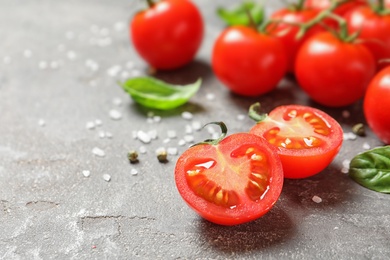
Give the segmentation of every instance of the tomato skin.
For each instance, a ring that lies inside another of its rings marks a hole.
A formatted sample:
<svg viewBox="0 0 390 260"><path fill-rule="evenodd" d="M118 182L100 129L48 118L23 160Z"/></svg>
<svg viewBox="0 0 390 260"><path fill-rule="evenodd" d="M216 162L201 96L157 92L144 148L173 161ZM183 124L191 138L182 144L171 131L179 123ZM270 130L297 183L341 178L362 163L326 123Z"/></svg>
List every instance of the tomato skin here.
<svg viewBox="0 0 390 260"><path fill-rule="evenodd" d="M370 83L367 89L364 99L363 108L365 117L367 122L369 126L372 130L378 137L382 141L386 144L390 144L390 119L389 115L390 105L388 101L390 100L390 66L383 69L377 73Z"/></svg>
<svg viewBox="0 0 390 260"><path fill-rule="evenodd" d="M376 70L374 58L367 48L360 44L343 42L330 33L324 32L315 35L306 41L302 46L297 55L295 67L296 77L299 84L304 91L315 101L323 105L331 107L339 107L352 104L363 97L364 93L369 82L374 75Z"/></svg>
<svg viewBox="0 0 390 260"><path fill-rule="evenodd" d="M343 130L337 121L323 111L310 107L298 105L287 105L285 106L280 106L271 111L266 119L258 123L251 128L249 132L264 138L272 145L276 147L283 166L284 177L291 179L298 179L310 177L324 170L333 160L338 153L341 147L343 139ZM311 147L300 146L299 148L293 143L293 147L283 146L281 142L287 143L287 139L297 142L301 141L305 138L309 138L312 136L317 138L321 141ZM274 129L280 129L280 135L276 137L268 135ZM319 134L321 130L315 130L319 121L326 134ZM296 118L292 117L287 117L292 111L297 111L298 116ZM312 117L302 118L305 114L310 114ZM310 122L315 119L315 121L312 126Z"/></svg>
<svg viewBox="0 0 390 260"><path fill-rule="evenodd" d="M203 19L197 7L190 0L164 0L154 4L153 6L136 14L133 18L130 25L130 33L131 39L135 48L141 57L153 67L157 69L166 70L175 69L183 66L192 61L202 42L204 28Z"/></svg>
<svg viewBox="0 0 390 260"><path fill-rule="evenodd" d="M287 59L284 48L280 40L275 37L263 34L258 32L254 29L243 26L233 26L224 30L216 40L212 52L212 69L221 82L234 93L244 96L256 96L264 94L274 89L285 74L287 69Z"/></svg>
<svg viewBox="0 0 390 260"><path fill-rule="evenodd" d="M285 8L277 11L271 15L271 19L279 20L290 23L290 24L284 23L274 23L267 27L267 32L276 37L280 39L285 48L286 53L288 60L288 72L293 73L294 69L295 59L298 51L303 42L311 36L323 30L321 26L317 25L308 30L302 38L298 39L296 37L300 27L291 24L295 24L304 23L309 21L318 15L318 11L313 9L293 10L287 9L289 8Z"/></svg>
<svg viewBox="0 0 390 260"><path fill-rule="evenodd" d="M350 11L355 8L361 6L367 5L367 0L351 0L341 5L334 10L334 13L338 15L342 16ZM314 9L320 11L330 7L332 0L306 0L305 5L305 7Z"/></svg>
<svg viewBox="0 0 390 260"><path fill-rule="evenodd" d="M381 62L381 60L390 58L390 15L380 15L376 13L371 7L367 6L363 6L355 9L350 12L343 17L346 19L348 25L348 29L350 33L359 32L359 39L362 39L362 43L370 50L376 60L377 65L379 70L383 68L387 65L386 62Z"/></svg>
<svg viewBox="0 0 390 260"><path fill-rule="evenodd" d="M217 224L230 226L245 223L256 219L267 213L273 206L280 196L283 184L283 175L281 163L275 149L268 144L265 140L257 136L247 133L237 133L228 136L217 145L203 144L191 147L180 156L176 164L175 171L175 181L178 191L188 206L205 219L209 221ZM217 184L222 185L232 179L238 178L231 189L239 194L240 203L233 207L223 207L207 200L200 196L194 191L186 177L191 166L204 158L216 161L215 169L206 170L206 175L214 175L214 179L218 179ZM267 173L269 177L268 190L264 192L261 199L257 201L252 200L238 189L240 182L248 182L248 177L251 173L248 167L246 169L244 163L251 159L242 159L232 158L235 150L245 146L255 147L260 150L266 161L267 165ZM245 172L234 171L235 168Z"/></svg>

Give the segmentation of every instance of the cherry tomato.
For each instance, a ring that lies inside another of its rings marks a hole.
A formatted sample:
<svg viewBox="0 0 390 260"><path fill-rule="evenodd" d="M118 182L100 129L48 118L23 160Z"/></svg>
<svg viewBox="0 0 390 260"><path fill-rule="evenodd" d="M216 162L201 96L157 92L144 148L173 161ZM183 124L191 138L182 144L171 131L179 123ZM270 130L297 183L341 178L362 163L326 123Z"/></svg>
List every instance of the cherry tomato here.
<svg viewBox="0 0 390 260"><path fill-rule="evenodd" d="M364 93L369 82L374 75L376 70L374 58L367 48L360 44L342 41L330 32L324 32L315 35L306 41L301 47L297 55L295 71L296 79L303 90L315 101L323 105L333 107L339 107L352 104L363 97Z"/></svg>
<svg viewBox="0 0 390 260"><path fill-rule="evenodd" d="M363 7L356 8L350 12L345 16L348 26L348 28L351 33L355 32L359 32L359 37L362 41L365 46L370 50L376 60L377 64L379 70L385 67L389 63L381 62L383 59L390 58L390 14L384 15L385 14L380 14L373 10L372 7L366 6L361 6Z"/></svg>
<svg viewBox="0 0 390 260"><path fill-rule="evenodd" d="M284 177L293 179L304 178L314 175L322 171L330 164L341 148L343 137L343 132L341 127L336 120L324 112L311 107L298 105L278 106L273 110L254 126L251 128L250 133L258 135L268 141L269 143L277 148L283 167Z"/></svg>
<svg viewBox="0 0 390 260"><path fill-rule="evenodd" d="M252 28L243 26L233 26L224 30L216 40L214 46L212 54L212 69L221 82L234 93L245 96L255 96L267 93L274 89L286 73L287 65L287 59L284 48L280 40L275 37L261 33Z"/></svg>
<svg viewBox="0 0 390 260"><path fill-rule="evenodd" d="M268 212L279 198L283 184L283 174L280 160L274 148L269 145L263 138L249 133L237 133L228 136L216 144L201 144L191 147L180 156L175 167L175 180L178 191L186 203L201 216L211 222L222 225L235 225L255 220Z"/></svg>
<svg viewBox="0 0 390 260"><path fill-rule="evenodd" d="M197 7L190 0L163 0L153 4L153 5L147 9L136 14L133 18L130 25L130 35L135 48L141 57L153 67L157 69L165 70L178 68L192 61L202 41L204 28L203 20Z"/></svg>
<svg viewBox="0 0 390 260"><path fill-rule="evenodd" d="M377 74L375 76L370 83L366 92L363 105L365 118L368 124L374 133L386 144L390 144L390 116L389 118L390 103L388 102L390 99L390 67L386 67Z"/></svg>
<svg viewBox="0 0 390 260"><path fill-rule="evenodd" d="M342 16L347 13L351 10L359 6L367 5L367 0L350 0L343 4L342 4L336 8L333 12L334 13L338 15ZM321 11L330 7L331 5L332 0L306 0L305 5L306 7L314 9Z"/></svg>
<svg viewBox="0 0 390 260"><path fill-rule="evenodd" d="M285 8L277 11L271 15L271 20L283 21L279 23L273 23L267 27L267 32L272 35L280 39L283 44L285 48L288 61L288 72L293 73L294 71L295 58L298 51L303 42L311 36L321 31L323 31L322 27L318 25L313 27L302 37L298 39L297 36L299 29L300 28L293 24L297 24L307 22L313 19L318 14L318 10L310 9L295 10L293 9Z"/></svg>

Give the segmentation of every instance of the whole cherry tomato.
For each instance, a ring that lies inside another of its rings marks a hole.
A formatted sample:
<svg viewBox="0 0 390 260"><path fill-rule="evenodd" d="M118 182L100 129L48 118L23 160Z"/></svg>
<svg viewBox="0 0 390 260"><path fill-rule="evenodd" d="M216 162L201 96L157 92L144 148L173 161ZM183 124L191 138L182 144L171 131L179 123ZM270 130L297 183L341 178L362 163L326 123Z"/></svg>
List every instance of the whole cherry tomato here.
<svg viewBox="0 0 390 260"><path fill-rule="evenodd" d="M190 0L163 0L153 4L147 9L136 14L133 18L130 25L130 35L135 48L141 57L153 67L157 69L161 69L165 70L178 68L192 61L202 41L204 28L203 20L197 7Z"/></svg>
<svg viewBox="0 0 390 260"><path fill-rule="evenodd" d="M293 73L294 71L295 58L298 51L303 42L311 36L323 30L321 26L317 25L308 30L300 39L297 34L298 34L299 28L296 24L308 22L317 16L318 11L313 9L295 9L293 7L281 9L277 11L271 15L271 20L279 21L271 24L267 28L267 32L272 35L280 39L285 47L286 53L288 60L288 72Z"/></svg>
<svg viewBox="0 0 390 260"><path fill-rule="evenodd" d="M255 96L264 94L274 89L285 74L287 69L287 59L283 44L276 37L261 33L252 28L238 25L230 27L224 30L215 41L212 54L212 68L216 76L234 93L245 96Z"/></svg>
<svg viewBox="0 0 390 260"><path fill-rule="evenodd" d="M359 37L364 45L370 50L376 60L378 69L384 68L384 67L389 64L381 61L384 59L390 58L390 14L384 14L379 10L375 10L369 6L362 6L354 9L344 16L348 25L349 33L359 32Z"/></svg>
<svg viewBox="0 0 390 260"><path fill-rule="evenodd" d="M275 149L271 146L261 137L247 133L236 133L212 142L198 144L185 151L178 159L175 169L175 180L178 191L186 203L201 216L211 222L222 225L235 225L255 220L268 212L279 198L283 184L283 173L281 163Z"/></svg>
<svg viewBox="0 0 390 260"><path fill-rule="evenodd" d="M267 114L260 115L253 112L259 109L259 103L252 105L250 113L251 117L258 122L250 131L250 133L258 135L277 148L283 167L284 177L294 179L310 177L322 171L330 164L341 148L343 137L343 132L341 127L337 121L323 111L308 106L294 105L280 106L271 111L268 116Z"/></svg>
<svg viewBox="0 0 390 260"><path fill-rule="evenodd" d="M315 101L323 105L333 107L339 107L352 104L363 97L364 93L369 82L374 75L376 70L374 58L367 48L361 44L342 40L333 34L328 32L323 32L313 36L304 43L297 54L295 72L296 78L301 88Z"/></svg>
<svg viewBox="0 0 390 260"><path fill-rule="evenodd" d="M389 101L390 99L390 67L386 67L379 72L375 76L370 83L366 92L363 105L365 118L369 126L376 135L386 144L390 144L390 119L389 115L390 105Z"/></svg>
<svg viewBox="0 0 390 260"><path fill-rule="evenodd" d="M367 5L367 0L350 0L343 4L342 4L336 8L333 12L334 13L338 15L342 16L347 13L351 10L359 6L362 6ZM314 9L321 11L330 7L331 5L332 0L306 0L305 5L306 7Z"/></svg>

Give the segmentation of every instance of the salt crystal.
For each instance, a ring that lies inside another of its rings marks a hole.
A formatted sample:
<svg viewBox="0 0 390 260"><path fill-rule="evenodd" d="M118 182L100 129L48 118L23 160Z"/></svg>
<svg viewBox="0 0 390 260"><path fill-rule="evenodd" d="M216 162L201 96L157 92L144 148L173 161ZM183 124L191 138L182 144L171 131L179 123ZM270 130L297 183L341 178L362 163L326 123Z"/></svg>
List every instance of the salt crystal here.
<svg viewBox="0 0 390 260"><path fill-rule="evenodd" d="M163 144L164 142L165 144L170 142L171 139L167 138L163 140Z"/></svg>
<svg viewBox="0 0 390 260"><path fill-rule="evenodd" d="M320 197L315 195L315 196L312 197L312 201L314 201L316 203L321 203L322 202L322 198L320 198Z"/></svg>
<svg viewBox="0 0 390 260"><path fill-rule="evenodd" d="M168 138L173 139L177 137L177 135L176 131L172 130L168 130L167 133Z"/></svg>
<svg viewBox="0 0 390 260"><path fill-rule="evenodd" d="M107 74L112 77L116 77L118 74L122 69L123 68L119 65L115 65L111 67L107 70Z"/></svg>
<svg viewBox="0 0 390 260"><path fill-rule="evenodd" d="M94 129L95 127L95 123L91 121L90 121L86 123L86 128L90 130Z"/></svg>
<svg viewBox="0 0 390 260"><path fill-rule="evenodd" d="M344 133L343 135L343 139L346 140L355 140L357 137L357 135L352 132L347 132L349 133Z"/></svg>
<svg viewBox="0 0 390 260"><path fill-rule="evenodd" d="M349 168L345 167L344 166L341 170L342 173L347 174L349 172Z"/></svg>
<svg viewBox="0 0 390 260"><path fill-rule="evenodd" d="M185 111L181 113L182 118L187 120L191 120L193 118L193 114L187 111Z"/></svg>
<svg viewBox="0 0 390 260"><path fill-rule="evenodd" d="M147 152L145 146L141 146L139 147L139 151L141 154L145 154Z"/></svg>
<svg viewBox="0 0 390 260"><path fill-rule="evenodd" d="M32 51L28 49L26 49L26 51L25 49L23 53L24 57L29 58L32 56Z"/></svg>
<svg viewBox="0 0 390 260"><path fill-rule="evenodd" d="M47 68L48 66L48 65L46 61L40 61L38 65L39 69L42 69L43 70Z"/></svg>
<svg viewBox="0 0 390 260"><path fill-rule="evenodd" d="M135 69L131 71L130 74L131 77L136 77L142 75L142 72L138 70L135 70Z"/></svg>
<svg viewBox="0 0 390 260"><path fill-rule="evenodd" d="M101 126L102 124L102 120L98 119L94 119L96 120L94 121L96 126Z"/></svg>
<svg viewBox="0 0 390 260"><path fill-rule="evenodd" d="M46 123L44 119L39 119L38 124L38 125L43 127L44 125L45 127Z"/></svg>
<svg viewBox="0 0 390 260"><path fill-rule="evenodd" d="M150 138L154 140L157 139L158 135L157 134L157 130L153 129L153 130L148 131L148 136L149 134Z"/></svg>
<svg viewBox="0 0 390 260"><path fill-rule="evenodd" d="M362 145L363 149L368 150L372 147L367 143L365 143L367 142L363 143L363 147Z"/></svg>
<svg viewBox="0 0 390 260"><path fill-rule="evenodd" d="M74 51L68 51L67 54L67 58L70 60L75 60L77 55L76 54Z"/></svg>
<svg viewBox="0 0 390 260"><path fill-rule="evenodd" d="M101 149L97 147L95 147L92 149L92 153L97 156L99 157L103 157L105 156L105 152Z"/></svg>
<svg viewBox="0 0 390 260"><path fill-rule="evenodd" d="M138 174L138 170L134 168L132 168L130 172L132 176L133 175L137 175Z"/></svg>
<svg viewBox="0 0 390 260"><path fill-rule="evenodd" d="M241 121L245 119L246 117L246 116L242 114L238 114L240 115L237 115L237 119Z"/></svg>
<svg viewBox="0 0 390 260"><path fill-rule="evenodd" d="M186 134L190 134L193 133L193 130L191 126L190 125L186 125L185 128L185 132Z"/></svg>
<svg viewBox="0 0 390 260"><path fill-rule="evenodd" d="M159 123L161 120L161 116L153 116L153 121L157 123Z"/></svg>
<svg viewBox="0 0 390 260"><path fill-rule="evenodd" d="M221 135L217 132L215 132L211 134L211 138L214 139L218 139L220 136Z"/></svg>
<svg viewBox="0 0 390 260"><path fill-rule="evenodd" d="M349 171L350 164L350 160L346 159L342 161L342 167L341 172L345 174L347 174Z"/></svg>
<svg viewBox="0 0 390 260"><path fill-rule="evenodd" d="M112 133L110 132L105 132L106 137L110 139L113 137Z"/></svg>
<svg viewBox="0 0 390 260"><path fill-rule="evenodd" d="M114 109L113 109L109 111L109 115L111 119L116 120L118 120L122 118L122 114L118 111Z"/></svg>
<svg viewBox="0 0 390 260"><path fill-rule="evenodd" d="M112 44L112 39L109 37L104 37L106 38L99 39L97 43L97 44L99 47L103 47L108 46Z"/></svg>
<svg viewBox="0 0 390 260"><path fill-rule="evenodd" d="M151 137L148 135L149 134L143 131L138 131L137 134L137 138L144 143L150 143L151 141Z"/></svg>
<svg viewBox="0 0 390 260"><path fill-rule="evenodd" d="M156 149L155 152L156 154L165 153L166 153L166 149L164 147L160 147Z"/></svg>
<svg viewBox="0 0 390 260"><path fill-rule="evenodd" d="M90 171L88 170L83 170L82 173L84 177L89 177L90 175Z"/></svg>
<svg viewBox="0 0 390 260"><path fill-rule="evenodd" d="M101 138L105 138L106 136L105 132L103 131L99 131L99 137Z"/></svg>
<svg viewBox="0 0 390 260"><path fill-rule="evenodd" d="M132 134L133 139L137 139L138 131L134 130L133 129Z"/></svg>
<svg viewBox="0 0 390 260"><path fill-rule="evenodd" d="M180 141L179 139L178 145L180 146L184 146L186 143L186 141L182 139Z"/></svg>
<svg viewBox="0 0 390 260"><path fill-rule="evenodd" d="M120 75L120 76L122 79L126 79L129 78L130 74L128 71L122 71Z"/></svg>
<svg viewBox="0 0 390 260"><path fill-rule="evenodd" d="M121 99L117 97L118 98L114 98L112 102L113 102L113 104L117 106L121 106L122 104L122 100Z"/></svg>
<svg viewBox="0 0 390 260"><path fill-rule="evenodd" d="M126 64L126 67L129 69L133 69L135 66L134 62L130 61L129 60Z"/></svg>
<svg viewBox="0 0 390 260"><path fill-rule="evenodd" d="M211 93L207 93L206 95L206 99L210 101L215 100L215 94Z"/></svg>
<svg viewBox="0 0 390 260"><path fill-rule="evenodd" d="M126 24L122 22L116 22L113 27L114 27L114 30L119 31L121 31L125 29L126 28Z"/></svg>
<svg viewBox="0 0 390 260"><path fill-rule="evenodd" d="M103 179L108 182L111 180L111 176L108 174L103 174Z"/></svg>
<svg viewBox="0 0 390 260"><path fill-rule="evenodd" d="M200 121L193 121L191 124L192 128L196 131L198 131L202 129L202 125Z"/></svg>
<svg viewBox="0 0 390 260"><path fill-rule="evenodd" d="M53 69L58 69L59 65L60 64L56 61L51 61L50 64L50 68Z"/></svg>
<svg viewBox="0 0 390 260"><path fill-rule="evenodd" d="M184 139L186 143L190 143L194 142L194 136L190 135L186 135L182 138Z"/></svg>
<svg viewBox="0 0 390 260"><path fill-rule="evenodd" d="M87 67L91 70L93 71L97 71L99 68L99 66L97 62L91 59L87 59L85 63L86 67Z"/></svg>
<svg viewBox="0 0 390 260"><path fill-rule="evenodd" d="M178 149L174 147L171 147L167 148L167 153L170 155L177 155L178 153Z"/></svg>
<svg viewBox="0 0 390 260"><path fill-rule="evenodd" d="M151 124L155 123L154 122L153 118L149 117L146 119L147 124L148 123Z"/></svg>

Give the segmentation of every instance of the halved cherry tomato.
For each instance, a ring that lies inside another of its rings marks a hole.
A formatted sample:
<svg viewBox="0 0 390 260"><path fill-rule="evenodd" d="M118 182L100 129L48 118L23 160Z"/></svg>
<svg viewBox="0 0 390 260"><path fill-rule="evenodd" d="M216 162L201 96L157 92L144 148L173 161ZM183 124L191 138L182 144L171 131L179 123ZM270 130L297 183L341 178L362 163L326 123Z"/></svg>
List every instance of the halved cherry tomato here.
<svg viewBox="0 0 390 260"><path fill-rule="evenodd" d="M362 6L354 9L344 16L347 22L350 33L359 32L359 39L361 39L362 44L370 50L376 60L376 64L379 70L383 68L389 64L388 62L382 62L382 60L390 58L390 14L383 14L376 10L372 7L368 6Z"/></svg>
<svg viewBox="0 0 390 260"><path fill-rule="evenodd" d="M287 59L283 45L278 38L259 32L253 28L242 26L233 26L224 30L216 40L213 48L212 59L212 68L216 76L234 93L245 96L255 96L267 93L276 88L278 83L286 73L287 67Z"/></svg>
<svg viewBox="0 0 390 260"><path fill-rule="evenodd" d="M364 113L366 120L368 124L372 130L378 137L381 140L386 144L390 144L390 119L389 115L390 105L389 101L390 99L390 66L381 70L372 80L369 85L364 98Z"/></svg>
<svg viewBox="0 0 390 260"><path fill-rule="evenodd" d="M135 48L142 58L148 62L153 68L166 70L177 68L183 66L192 61L202 41L204 26L201 14L196 6L190 0L164 0L151 4L151 7L136 14L133 18L130 25L130 35Z"/></svg>
<svg viewBox="0 0 390 260"><path fill-rule="evenodd" d="M184 201L196 212L201 216L211 222L222 225L235 225L255 220L268 212L279 198L283 183L283 175L281 163L275 149L271 146L261 137L247 133L235 133L213 144L209 143L201 144L191 147L180 156L175 167L175 179L177 188Z"/></svg>
<svg viewBox="0 0 390 260"><path fill-rule="evenodd" d="M322 171L330 164L341 148L343 137L343 132L341 127L336 120L324 112L311 107L298 105L278 106L267 115L260 115L261 119L250 131L250 133L258 135L265 139L272 145L276 147L283 165L284 177L293 179L304 178L314 175ZM252 105L251 109L258 109L259 103Z"/></svg>

